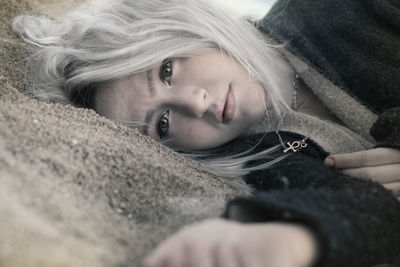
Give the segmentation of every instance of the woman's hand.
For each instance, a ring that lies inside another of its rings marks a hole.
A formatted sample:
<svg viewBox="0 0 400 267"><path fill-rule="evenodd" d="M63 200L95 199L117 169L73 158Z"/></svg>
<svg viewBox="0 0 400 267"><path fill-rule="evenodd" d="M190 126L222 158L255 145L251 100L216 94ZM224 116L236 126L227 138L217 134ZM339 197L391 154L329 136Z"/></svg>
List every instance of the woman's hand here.
<svg viewBox="0 0 400 267"><path fill-rule="evenodd" d="M351 153L339 154L335 154L328 156L325 160L325 164L326 166L335 168L347 175L366 180L372 180L380 183L385 187L393 192L396 197L400 200L400 150L391 148L377 148L373 149Z"/></svg>
<svg viewBox="0 0 400 267"><path fill-rule="evenodd" d="M317 246L315 241L311 232L304 227L296 224L278 223L243 224L231 221L220 219L214 219L186 227L163 242L145 261L145 267L152 267L166 266L171 267L210 267L214 266L235 267L303 267L310 266L316 255Z"/></svg>

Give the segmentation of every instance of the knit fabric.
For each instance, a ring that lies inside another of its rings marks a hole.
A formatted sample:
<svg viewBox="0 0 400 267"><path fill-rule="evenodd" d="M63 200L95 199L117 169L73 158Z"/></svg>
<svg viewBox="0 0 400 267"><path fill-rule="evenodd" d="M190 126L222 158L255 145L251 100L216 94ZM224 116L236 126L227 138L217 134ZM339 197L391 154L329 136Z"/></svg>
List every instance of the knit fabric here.
<svg viewBox="0 0 400 267"><path fill-rule="evenodd" d="M348 153L372 148L376 142L371 142L363 137L359 134L341 125L306 114L298 112L287 111L282 119L263 117L259 122L247 131L246 136L267 132L275 132L275 131L280 123L279 132L284 131L294 132L306 136L318 143L327 153ZM283 140L286 146L287 140ZM279 144L279 141L274 145Z"/></svg>

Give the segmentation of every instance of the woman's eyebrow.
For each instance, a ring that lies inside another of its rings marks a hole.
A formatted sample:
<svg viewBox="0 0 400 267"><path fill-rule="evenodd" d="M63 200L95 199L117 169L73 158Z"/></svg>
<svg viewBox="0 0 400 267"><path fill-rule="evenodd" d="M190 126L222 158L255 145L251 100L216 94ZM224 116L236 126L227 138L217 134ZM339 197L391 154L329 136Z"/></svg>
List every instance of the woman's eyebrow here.
<svg viewBox="0 0 400 267"><path fill-rule="evenodd" d="M149 90L150 97L154 97L155 95L154 81L153 79L152 70L150 69L151 70L147 70L146 74L147 78L148 92ZM155 112L154 108L153 110L149 110L146 114L145 119L145 124L143 128L143 130L144 134L148 136L148 130L154 116Z"/></svg>
<svg viewBox="0 0 400 267"><path fill-rule="evenodd" d="M148 132L149 127L152 121L153 116L154 118L155 110L151 110L149 111L148 111L145 117L145 123L143 127L143 133L148 136L149 135Z"/></svg>
<svg viewBox="0 0 400 267"><path fill-rule="evenodd" d="M147 78L148 89L150 96L150 97L154 97L155 96L155 92L153 76L152 70L150 69L151 70L147 70L147 76L146 74Z"/></svg>

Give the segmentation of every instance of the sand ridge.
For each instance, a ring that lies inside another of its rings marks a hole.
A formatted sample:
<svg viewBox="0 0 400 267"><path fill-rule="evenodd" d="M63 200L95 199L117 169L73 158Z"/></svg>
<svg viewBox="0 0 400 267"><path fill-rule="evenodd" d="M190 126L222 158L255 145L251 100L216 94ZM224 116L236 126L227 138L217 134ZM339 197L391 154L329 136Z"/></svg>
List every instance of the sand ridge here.
<svg viewBox="0 0 400 267"><path fill-rule="evenodd" d="M220 215L227 200L239 195L247 194L246 190L233 189L225 184L222 179L211 174L201 165L185 158L134 130L99 116L93 111L56 103L46 103L32 98L30 93L29 72L25 59L34 51L11 32L10 25L12 18L21 13L32 12L32 8L38 8L37 3L20 0L1 0L0 51L0 160L0 257L0 266L139 266L142 259L159 241L185 224ZM47 2L40 0L40 4Z"/></svg>

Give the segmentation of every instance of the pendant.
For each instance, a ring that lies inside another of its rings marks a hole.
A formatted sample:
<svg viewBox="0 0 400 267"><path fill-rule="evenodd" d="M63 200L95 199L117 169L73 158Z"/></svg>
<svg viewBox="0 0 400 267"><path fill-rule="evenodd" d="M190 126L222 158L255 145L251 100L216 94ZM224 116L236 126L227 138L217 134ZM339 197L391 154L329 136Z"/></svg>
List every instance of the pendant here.
<svg viewBox="0 0 400 267"><path fill-rule="evenodd" d="M286 153L291 150L294 152L296 152L302 148L308 147L307 146L307 142L306 144L304 140L300 140L302 141L295 141L291 143L289 142L287 142L287 145L290 146L282 151L285 153Z"/></svg>

